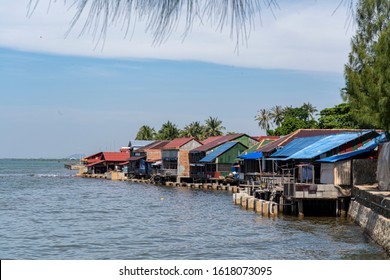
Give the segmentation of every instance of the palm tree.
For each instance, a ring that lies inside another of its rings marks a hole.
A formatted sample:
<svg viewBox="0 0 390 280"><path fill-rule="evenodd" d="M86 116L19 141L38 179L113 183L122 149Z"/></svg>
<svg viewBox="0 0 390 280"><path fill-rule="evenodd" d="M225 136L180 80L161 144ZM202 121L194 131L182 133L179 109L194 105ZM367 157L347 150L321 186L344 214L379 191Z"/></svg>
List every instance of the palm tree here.
<svg viewBox="0 0 390 280"><path fill-rule="evenodd" d="M204 128L205 134L205 138L212 136L219 136L223 135L222 129L223 130L227 129L223 126L222 125L222 121L218 120L218 118L216 117L214 118L210 116L209 117L205 122L205 130Z"/></svg>
<svg viewBox="0 0 390 280"><path fill-rule="evenodd" d="M279 105L277 105L272 108L271 107L270 116L277 127L279 127L282 122L283 122L284 118L285 111L283 107Z"/></svg>
<svg viewBox="0 0 390 280"><path fill-rule="evenodd" d="M136 136L135 140L152 140L154 139L156 134L155 129L150 127L146 125L142 125L144 126L141 126Z"/></svg>
<svg viewBox="0 0 390 280"><path fill-rule="evenodd" d="M193 137L199 140L202 140L204 135L204 127L197 121L193 122L189 123L191 124L186 125L182 131L182 136L185 137Z"/></svg>
<svg viewBox="0 0 390 280"><path fill-rule="evenodd" d="M314 106L309 102L302 104L302 107L307 113L311 120L314 120L314 113L316 113L318 111L315 106Z"/></svg>
<svg viewBox="0 0 390 280"><path fill-rule="evenodd" d="M271 115L269 110L265 109L261 109L258 111L258 115L255 116L255 120L258 121L258 125L261 129L266 130L266 131L270 129L270 117Z"/></svg>
<svg viewBox="0 0 390 280"><path fill-rule="evenodd" d="M167 121L167 122L163 124L157 135L157 139L162 140L172 140L179 137L180 135L180 131L175 124L174 124L169 121Z"/></svg>

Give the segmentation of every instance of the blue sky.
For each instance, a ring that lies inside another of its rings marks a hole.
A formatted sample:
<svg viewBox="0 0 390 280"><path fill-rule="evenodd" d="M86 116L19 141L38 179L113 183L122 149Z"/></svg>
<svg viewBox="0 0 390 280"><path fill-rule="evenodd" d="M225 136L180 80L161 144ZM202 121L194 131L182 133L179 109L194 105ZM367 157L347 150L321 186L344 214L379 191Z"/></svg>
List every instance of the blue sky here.
<svg viewBox="0 0 390 280"><path fill-rule="evenodd" d="M225 32L216 32L205 26L199 26L183 41L180 37L181 33L175 34L163 45L156 47L152 46L152 39L141 28L136 30L132 39L123 39L122 32L113 26L103 48L96 48L96 43L88 34L78 38L77 26L70 36L64 38L73 11L60 1L51 5L48 13L45 0L41 0L37 9L31 17L26 17L26 0L18 0L0 4L0 129L2 133L0 145L0 158L64 157L76 153L89 154L103 150L117 150L135 136L139 127L145 123L157 129L165 122L169 120L181 127L193 121L203 121L211 116L220 118L228 131L242 132L252 135L264 135L253 118L260 108L270 108L275 105L300 106L304 102L310 102L319 109L333 106L341 102L340 91L344 84L343 66L346 62L352 30L345 27L347 16L344 8L331 15L340 1L301 1L300 5L279 1L280 10L275 11L276 19L266 9L262 15L262 24L252 33L247 46L241 46L238 55L234 50L235 44Z"/></svg>

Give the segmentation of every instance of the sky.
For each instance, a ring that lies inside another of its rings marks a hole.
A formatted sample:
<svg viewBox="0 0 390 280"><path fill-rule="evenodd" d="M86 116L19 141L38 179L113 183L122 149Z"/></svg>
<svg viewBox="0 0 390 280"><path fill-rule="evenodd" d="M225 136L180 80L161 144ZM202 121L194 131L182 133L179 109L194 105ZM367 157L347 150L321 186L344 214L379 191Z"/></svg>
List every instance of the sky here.
<svg viewBox="0 0 390 280"><path fill-rule="evenodd" d="M299 107L305 102L310 102L319 110L341 104L340 90L345 85L343 70L350 51L350 42L355 30L348 20L348 9L343 6L338 8L340 1L310 0L294 1L278 0L279 7L272 10L264 9L247 41L240 44L237 52L236 41L231 39L229 27L219 31L207 22L194 25L190 34L184 38L181 24L163 44L154 45L152 35L146 32L142 22L137 23L130 37L126 37L121 26L110 26L106 39L98 41L91 33L81 34L84 16L67 36L75 9L69 1L40 0L33 14L28 11L28 0L4 0L0 4L0 158L61 158L78 153L87 155L101 151L116 151L134 138L140 126L149 125L157 130L168 120L182 128L193 121L204 122L210 115L222 120L227 132L238 132L252 135L265 135L254 119L259 110L277 105Z"/></svg>

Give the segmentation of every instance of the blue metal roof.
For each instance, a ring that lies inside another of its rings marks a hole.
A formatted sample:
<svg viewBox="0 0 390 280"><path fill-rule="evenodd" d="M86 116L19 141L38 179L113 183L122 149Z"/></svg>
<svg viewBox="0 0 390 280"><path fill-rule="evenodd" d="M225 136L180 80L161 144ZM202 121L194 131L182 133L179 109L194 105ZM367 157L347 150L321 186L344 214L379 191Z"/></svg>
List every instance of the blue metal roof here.
<svg viewBox="0 0 390 280"><path fill-rule="evenodd" d="M357 150L341 154L317 160L317 162L326 162L331 163L347 159L360 154L366 153L371 151L373 149L359 149L361 150Z"/></svg>
<svg viewBox="0 0 390 280"><path fill-rule="evenodd" d="M225 152L231 148L235 145L239 143L240 142L227 142L220 146L212 152L210 153L200 160L200 162L210 162L214 161L217 157Z"/></svg>
<svg viewBox="0 0 390 280"><path fill-rule="evenodd" d="M331 163L336 162L342 160L348 159L352 157L360 154L367 153L371 151L376 148L379 144L380 143L386 140L386 138L385 133L381 133L379 136L371 140L362 146L360 149L353 151L337 155L317 160L317 162L327 162Z"/></svg>
<svg viewBox="0 0 390 280"><path fill-rule="evenodd" d="M279 149L274 153L269 156L272 158L279 158L279 157L283 158L288 157L305 148L319 140L327 136L325 135L319 135L321 136L305 137L297 138L292 141L285 146Z"/></svg>
<svg viewBox="0 0 390 280"><path fill-rule="evenodd" d="M253 153L244 154L239 156L238 158L243 159L261 159L263 156L262 152L251 152Z"/></svg>
<svg viewBox="0 0 390 280"><path fill-rule="evenodd" d="M340 134L330 135L319 140L315 142L309 146L301 150L286 158L284 160L297 159L311 159L316 157L340 146L351 141L367 134L372 133L371 129L370 131L360 132L348 133L344 133Z"/></svg>

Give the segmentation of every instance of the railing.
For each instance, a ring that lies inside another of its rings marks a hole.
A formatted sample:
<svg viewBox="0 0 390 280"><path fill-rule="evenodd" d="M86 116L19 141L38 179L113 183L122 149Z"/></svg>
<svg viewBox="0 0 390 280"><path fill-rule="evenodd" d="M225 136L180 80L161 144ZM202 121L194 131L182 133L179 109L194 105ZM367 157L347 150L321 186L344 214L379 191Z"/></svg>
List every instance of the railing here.
<svg viewBox="0 0 390 280"><path fill-rule="evenodd" d="M353 188L352 191L352 199L354 199L359 203L364 206L369 208L376 213L381 215L387 218L390 218L390 200L387 199L377 195L369 193L369 192L362 190L357 189L359 188Z"/></svg>

